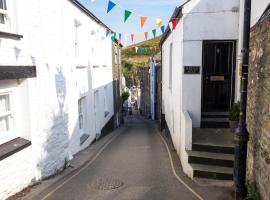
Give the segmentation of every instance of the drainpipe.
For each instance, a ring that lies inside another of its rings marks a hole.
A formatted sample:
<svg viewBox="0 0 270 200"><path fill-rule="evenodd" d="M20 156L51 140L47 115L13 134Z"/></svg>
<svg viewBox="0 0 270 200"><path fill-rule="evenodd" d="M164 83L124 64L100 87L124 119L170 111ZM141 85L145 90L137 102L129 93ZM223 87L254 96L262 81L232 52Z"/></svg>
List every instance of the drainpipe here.
<svg viewBox="0 0 270 200"><path fill-rule="evenodd" d="M249 58L249 50L250 30L250 26L251 4L251 0L245 0L244 9L244 23L243 30L242 59L241 82L241 86L240 109L240 116L239 127L237 131L235 139L236 141L235 152L234 175L235 199L242 199L246 196L247 192L245 185L246 181L246 167L247 151L247 147L249 136L249 134L247 130L246 119L247 95L248 78Z"/></svg>

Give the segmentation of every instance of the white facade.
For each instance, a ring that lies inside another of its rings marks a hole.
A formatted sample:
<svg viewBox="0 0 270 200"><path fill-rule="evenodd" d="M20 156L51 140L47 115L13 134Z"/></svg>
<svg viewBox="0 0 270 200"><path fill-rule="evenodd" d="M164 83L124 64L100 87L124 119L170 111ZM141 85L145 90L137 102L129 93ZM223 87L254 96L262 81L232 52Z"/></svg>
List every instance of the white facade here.
<svg viewBox="0 0 270 200"><path fill-rule="evenodd" d="M214 40L212 41L228 40L237 42L238 37L239 7L239 0L191 0L182 7L182 16L175 29L168 36L162 45L162 104L163 113L165 117L175 147L181 159L184 170L191 178L193 176L191 169L187 162L187 156L185 150L191 150L192 134L192 127L200 127L201 120L202 98L202 67L203 41ZM184 66L200 66L200 74L184 74ZM237 84L234 85L237 89Z"/></svg>
<svg viewBox="0 0 270 200"><path fill-rule="evenodd" d="M0 38L0 65L18 66L23 65L36 66L37 77L28 79L12 80L0 80L0 95L7 93L11 95L10 99L12 111L12 128L0 134L0 145L17 137L22 137L31 141L31 146L0 161L0 199L4 199L36 181L53 174L62 168L67 160L71 159L73 155L85 148L100 134L103 127L113 116L112 59L112 42L110 38L105 36L106 28L89 16L88 12L80 9L76 1L62 0L33 0L23 1L17 0L11 1L7 0L7 6L6 23L0 25L0 31L22 35L24 37L19 40ZM83 135L88 139L81 145L81 139Z"/></svg>

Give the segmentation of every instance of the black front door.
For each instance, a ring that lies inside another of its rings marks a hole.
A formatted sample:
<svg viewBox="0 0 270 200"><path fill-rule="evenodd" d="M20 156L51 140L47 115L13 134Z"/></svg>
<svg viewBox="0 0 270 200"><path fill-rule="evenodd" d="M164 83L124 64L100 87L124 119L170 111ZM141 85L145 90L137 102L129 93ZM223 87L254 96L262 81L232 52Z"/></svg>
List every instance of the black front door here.
<svg viewBox="0 0 270 200"><path fill-rule="evenodd" d="M233 99L234 89L234 78L235 54L235 41L204 41L203 46L203 75L202 80L203 84L202 89L203 89L202 108L202 112L224 112L228 111Z"/></svg>

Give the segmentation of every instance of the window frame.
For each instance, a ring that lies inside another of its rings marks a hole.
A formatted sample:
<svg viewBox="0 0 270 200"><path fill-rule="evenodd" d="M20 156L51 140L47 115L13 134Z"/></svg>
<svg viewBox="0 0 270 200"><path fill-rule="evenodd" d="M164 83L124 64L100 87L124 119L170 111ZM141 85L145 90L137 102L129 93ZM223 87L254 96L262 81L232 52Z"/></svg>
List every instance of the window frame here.
<svg viewBox="0 0 270 200"><path fill-rule="evenodd" d="M15 117L14 104L14 100L13 95L14 97L14 91L11 89L0 89L0 96L3 95L9 95L9 101L10 111L5 114L6 115L1 115L1 117L5 116L9 116L10 114L10 125L9 123L10 128L9 130L4 132L0 133L0 144L7 142L17 137L17 135L15 131Z"/></svg>
<svg viewBox="0 0 270 200"><path fill-rule="evenodd" d="M1 31L6 29L7 27L7 18L9 17L8 14L8 9L7 2L6 0L0 0L1 1L2 1L3 7L4 8L0 8L0 16L3 17L3 23L0 22L0 29Z"/></svg>

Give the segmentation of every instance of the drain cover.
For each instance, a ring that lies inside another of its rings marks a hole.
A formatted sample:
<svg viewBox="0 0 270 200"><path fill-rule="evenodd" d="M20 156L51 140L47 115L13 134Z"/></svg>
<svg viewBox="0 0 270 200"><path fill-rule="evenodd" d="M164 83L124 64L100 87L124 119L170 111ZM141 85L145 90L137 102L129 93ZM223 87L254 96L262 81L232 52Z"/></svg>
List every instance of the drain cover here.
<svg viewBox="0 0 270 200"><path fill-rule="evenodd" d="M110 177L104 177L106 178L101 178L97 180L94 184L94 188L100 190L111 190L116 189L124 185L124 183L120 180L116 178Z"/></svg>

